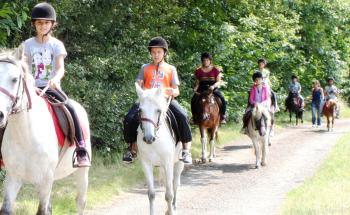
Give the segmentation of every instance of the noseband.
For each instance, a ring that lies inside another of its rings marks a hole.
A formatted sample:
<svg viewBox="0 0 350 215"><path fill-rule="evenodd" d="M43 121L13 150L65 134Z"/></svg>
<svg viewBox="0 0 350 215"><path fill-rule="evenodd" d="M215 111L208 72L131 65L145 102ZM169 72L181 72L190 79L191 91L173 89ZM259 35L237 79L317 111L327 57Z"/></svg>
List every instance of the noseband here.
<svg viewBox="0 0 350 215"><path fill-rule="evenodd" d="M139 115L140 122L147 122L151 123L155 128L157 131L159 128L160 121L161 111L158 116L158 118L157 122L155 122L151 119L145 117L141 117L140 114L139 112ZM141 128L143 131L142 123L141 124Z"/></svg>
<svg viewBox="0 0 350 215"><path fill-rule="evenodd" d="M11 109L11 114L19 112L19 110L14 108L17 106L18 101L20 97L19 96L21 83L23 80L24 89L28 97L28 109L31 109L31 99L29 95L29 93L26 82L24 79L23 74L23 70L20 75L19 80L18 87L16 95L11 94L9 91L2 87L0 87L0 92L1 92L9 97L13 103ZM9 59L0 59L0 63L8 63L18 66L15 62ZM22 94L23 96L23 91Z"/></svg>

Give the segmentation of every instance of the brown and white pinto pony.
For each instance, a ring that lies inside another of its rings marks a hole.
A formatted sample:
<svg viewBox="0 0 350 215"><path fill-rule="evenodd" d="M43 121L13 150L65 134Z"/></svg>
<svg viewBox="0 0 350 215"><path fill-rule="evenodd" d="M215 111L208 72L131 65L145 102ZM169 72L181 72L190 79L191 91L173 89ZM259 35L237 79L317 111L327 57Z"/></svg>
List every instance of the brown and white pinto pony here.
<svg viewBox="0 0 350 215"><path fill-rule="evenodd" d="M336 116L337 107L337 103L336 100L331 99L325 102L323 109L323 115L326 117L327 121L327 127L328 131L333 131L334 121L334 120Z"/></svg>
<svg viewBox="0 0 350 215"><path fill-rule="evenodd" d="M219 105L217 99L213 93L213 90L209 90L199 95L198 103L198 110L196 111L198 115L196 124L199 126L201 137L202 151L202 155L201 159L204 164L207 159L206 150L207 152L207 135L209 138L210 147L209 162L211 162L215 156L216 158L215 145L218 138L218 128L220 124L220 120Z"/></svg>

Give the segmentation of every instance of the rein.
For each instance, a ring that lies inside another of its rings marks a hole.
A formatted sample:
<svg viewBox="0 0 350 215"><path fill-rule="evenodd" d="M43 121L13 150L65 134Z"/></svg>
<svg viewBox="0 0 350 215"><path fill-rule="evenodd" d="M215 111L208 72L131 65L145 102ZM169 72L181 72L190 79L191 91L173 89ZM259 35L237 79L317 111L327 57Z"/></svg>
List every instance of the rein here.
<svg viewBox="0 0 350 215"><path fill-rule="evenodd" d="M23 75L23 69L19 79L20 81L18 85L18 87L16 95L11 94L9 91L2 87L0 87L0 92L1 92L6 95L11 99L13 103L11 109L11 114L15 114L21 111L17 108L15 108L17 105L18 101L20 97L19 97L21 82L23 82L23 90L26 94L28 99L28 105L27 110L31 109L32 108L32 104L31 99L29 92L28 87ZM8 63L18 66L13 60L7 59L0 59L0 63ZM22 91L22 97L24 93Z"/></svg>

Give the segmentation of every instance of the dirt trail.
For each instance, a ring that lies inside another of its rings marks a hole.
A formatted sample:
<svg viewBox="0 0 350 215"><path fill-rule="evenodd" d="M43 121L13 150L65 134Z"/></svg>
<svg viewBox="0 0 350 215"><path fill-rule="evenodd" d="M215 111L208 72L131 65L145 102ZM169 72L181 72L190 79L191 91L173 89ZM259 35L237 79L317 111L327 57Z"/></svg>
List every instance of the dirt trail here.
<svg viewBox="0 0 350 215"><path fill-rule="evenodd" d="M238 214L254 214L265 215L279 214L279 209L287 192L302 183L315 172L325 158L337 139L350 130L349 124L350 120L337 120L334 132L326 132L324 126L321 130L313 128L309 125L280 129L272 139L268 160L268 165L258 170L254 168L255 157L252 150L250 138L246 137L225 146L218 150L218 156L214 162L203 165L194 165L182 173L182 185L178 192L178 205L177 214L195 215ZM112 204L97 208L86 213L89 215L148 214L149 207L146 186L141 186L114 198ZM164 214L166 210L166 204L164 198L164 188L158 188L155 202L156 214Z"/></svg>

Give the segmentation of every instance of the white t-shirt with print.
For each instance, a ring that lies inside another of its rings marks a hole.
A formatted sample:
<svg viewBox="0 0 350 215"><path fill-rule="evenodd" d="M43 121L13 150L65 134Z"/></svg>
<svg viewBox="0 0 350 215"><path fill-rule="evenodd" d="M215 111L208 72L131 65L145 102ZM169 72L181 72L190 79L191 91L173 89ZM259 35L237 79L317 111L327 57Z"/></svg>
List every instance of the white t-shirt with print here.
<svg viewBox="0 0 350 215"><path fill-rule="evenodd" d="M60 55L67 56L67 53L63 43L59 40L51 36L48 41L44 43L38 42L35 37L31 37L33 38L27 39L24 43L24 54L28 59L30 63L29 68L30 71L33 75L35 79L35 85L38 87L45 87L50 79L52 79L56 74L55 67L56 69L56 57Z"/></svg>

